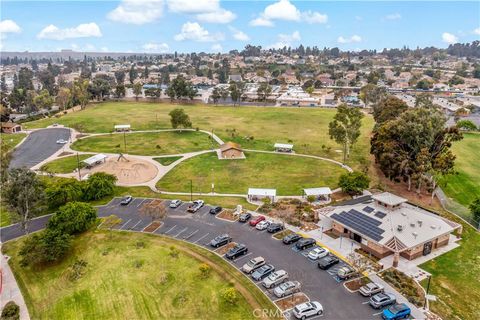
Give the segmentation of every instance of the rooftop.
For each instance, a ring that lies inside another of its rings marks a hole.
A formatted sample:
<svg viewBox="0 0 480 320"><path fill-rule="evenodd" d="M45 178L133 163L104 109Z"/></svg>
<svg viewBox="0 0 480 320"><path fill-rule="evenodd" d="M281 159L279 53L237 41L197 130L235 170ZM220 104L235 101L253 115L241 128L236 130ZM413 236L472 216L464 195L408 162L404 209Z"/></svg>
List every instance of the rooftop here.
<svg viewBox="0 0 480 320"><path fill-rule="evenodd" d="M375 200L391 206L395 206L408 201L406 199L398 196L388 192L384 192L384 193L373 195L371 198Z"/></svg>

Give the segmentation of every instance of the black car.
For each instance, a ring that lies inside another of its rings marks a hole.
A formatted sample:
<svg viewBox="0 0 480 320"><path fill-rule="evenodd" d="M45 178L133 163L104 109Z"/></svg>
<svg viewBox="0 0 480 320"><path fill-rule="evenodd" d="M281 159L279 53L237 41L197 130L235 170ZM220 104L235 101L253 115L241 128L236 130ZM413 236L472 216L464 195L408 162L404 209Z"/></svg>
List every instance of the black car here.
<svg viewBox="0 0 480 320"><path fill-rule="evenodd" d="M298 241L303 238L301 236L295 233L291 233L283 238L283 240L282 240L284 244L290 244L294 243Z"/></svg>
<svg viewBox="0 0 480 320"><path fill-rule="evenodd" d="M246 222L253 216L249 213L244 213L240 215L239 218L239 222Z"/></svg>
<svg viewBox="0 0 480 320"><path fill-rule="evenodd" d="M279 223L272 223L267 227L267 231L270 233L273 233L278 232L283 230L284 228L283 224Z"/></svg>
<svg viewBox="0 0 480 320"><path fill-rule="evenodd" d="M217 248L224 245L228 244L233 239L227 234L224 234L220 235L211 240L210 245L211 246Z"/></svg>
<svg viewBox="0 0 480 320"><path fill-rule="evenodd" d="M324 257L319 259L318 263L318 267L323 270L327 270L328 269L332 266L338 263L339 263L339 259L336 256L332 255L328 255Z"/></svg>
<svg viewBox="0 0 480 320"><path fill-rule="evenodd" d="M127 196L123 198L120 204L123 205L128 205L133 199L133 197L131 196Z"/></svg>
<svg viewBox="0 0 480 320"><path fill-rule="evenodd" d="M248 250L248 248L243 244L238 244L227 252L225 256L229 259L232 260L242 255L243 255L247 254Z"/></svg>
<svg viewBox="0 0 480 320"><path fill-rule="evenodd" d="M253 272L252 277L255 281L259 281L264 279L265 278L276 269L275 268L274 266L270 264L266 264L257 269Z"/></svg>
<svg viewBox="0 0 480 320"><path fill-rule="evenodd" d="M210 209L209 213L212 214L217 214L221 212L222 211L222 207L218 206L216 207L214 207Z"/></svg>
<svg viewBox="0 0 480 320"><path fill-rule="evenodd" d="M304 250L313 246L316 244L316 240L312 238L302 238L304 239L300 239L296 244L296 248L300 250Z"/></svg>

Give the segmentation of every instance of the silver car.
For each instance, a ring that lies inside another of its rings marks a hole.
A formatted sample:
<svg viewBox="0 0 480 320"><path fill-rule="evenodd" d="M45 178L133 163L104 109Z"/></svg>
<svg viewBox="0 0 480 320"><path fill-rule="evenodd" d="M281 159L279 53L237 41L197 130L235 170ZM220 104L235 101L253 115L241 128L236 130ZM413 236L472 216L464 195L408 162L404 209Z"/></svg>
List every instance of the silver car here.
<svg viewBox="0 0 480 320"><path fill-rule="evenodd" d="M301 286L300 282L296 281L288 281L281 284L274 289L274 294L279 298L280 298L296 293L300 291Z"/></svg>
<svg viewBox="0 0 480 320"><path fill-rule="evenodd" d="M359 289L360 294L361 294L366 297L367 297L383 292L384 288L382 285L372 282L369 283L363 286Z"/></svg>
<svg viewBox="0 0 480 320"><path fill-rule="evenodd" d="M182 203L182 201L177 199L173 200L172 200L169 205L170 208L178 208Z"/></svg>
<svg viewBox="0 0 480 320"><path fill-rule="evenodd" d="M265 260L264 258L259 256L259 257L254 258L252 259L242 266L241 270L245 273L250 274L258 268L264 265L265 265Z"/></svg>
<svg viewBox="0 0 480 320"><path fill-rule="evenodd" d="M268 289L268 288L272 288L283 282L287 280L289 276L287 272L284 270L279 270L272 273L266 278L263 280L262 285Z"/></svg>

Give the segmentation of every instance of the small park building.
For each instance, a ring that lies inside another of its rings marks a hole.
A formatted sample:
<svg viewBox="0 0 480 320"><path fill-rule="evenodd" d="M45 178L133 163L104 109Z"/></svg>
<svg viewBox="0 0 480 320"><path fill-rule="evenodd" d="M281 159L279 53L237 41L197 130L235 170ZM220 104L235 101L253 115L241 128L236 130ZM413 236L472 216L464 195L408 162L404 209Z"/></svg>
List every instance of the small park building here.
<svg viewBox="0 0 480 320"><path fill-rule="evenodd" d="M249 188L248 191L248 200L253 202L257 201L261 201L265 198L269 198L272 203L275 202L276 198L276 189L269 189L253 188Z"/></svg>
<svg viewBox="0 0 480 320"><path fill-rule="evenodd" d="M22 129L22 127L20 125L13 122L1 122L1 132L4 133L16 133L21 131Z"/></svg>
<svg viewBox="0 0 480 320"><path fill-rule="evenodd" d="M241 147L239 144L232 142L228 142L220 146L219 154L219 158L222 159L245 159L245 156Z"/></svg>

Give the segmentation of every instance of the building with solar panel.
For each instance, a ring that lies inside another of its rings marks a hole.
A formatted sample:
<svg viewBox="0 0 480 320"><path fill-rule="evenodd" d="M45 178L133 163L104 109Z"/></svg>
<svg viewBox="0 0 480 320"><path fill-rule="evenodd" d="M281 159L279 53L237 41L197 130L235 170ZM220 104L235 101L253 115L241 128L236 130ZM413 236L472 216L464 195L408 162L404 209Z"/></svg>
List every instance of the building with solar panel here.
<svg viewBox="0 0 480 320"><path fill-rule="evenodd" d="M456 237L451 234L457 228L461 233L461 225L441 217L435 213L411 204L405 199L390 193L386 192L369 197L365 197L358 201L347 202L343 205L333 206L331 210L324 213L332 221L332 231L337 234L354 240L359 243L362 249L381 259L390 255L394 254L393 265L397 267L400 256L408 260L412 260L421 256L426 256L436 249L445 246Z"/></svg>

